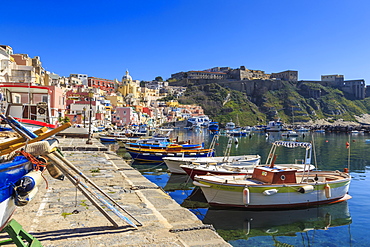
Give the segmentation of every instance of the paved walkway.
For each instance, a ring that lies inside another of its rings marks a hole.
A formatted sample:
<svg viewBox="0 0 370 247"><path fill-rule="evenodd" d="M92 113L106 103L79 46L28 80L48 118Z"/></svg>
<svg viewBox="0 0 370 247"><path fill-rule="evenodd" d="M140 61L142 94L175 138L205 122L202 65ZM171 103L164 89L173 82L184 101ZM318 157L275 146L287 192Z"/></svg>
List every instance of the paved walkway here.
<svg viewBox="0 0 370 247"><path fill-rule="evenodd" d="M21 224L24 229L41 241L44 246L55 247L71 247L76 246L80 247L101 246L230 246L209 226L204 224L192 213L178 204L160 188L149 181L124 161L121 157L110 151L103 151L106 147L94 138L92 145L86 144L86 139L78 139L60 138L60 145L63 150L72 150L63 152L66 158L76 166L105 192L111 196L142 224L138 229L133 228L117 217L112 214L119 227L115 228L72 184L68 179L61 181L51 178L46 171L45 176L48 182L41 185L39 193L28 205L18 208L13 218ZM0 237L4 238L7 234L2 233Z"/></svg>

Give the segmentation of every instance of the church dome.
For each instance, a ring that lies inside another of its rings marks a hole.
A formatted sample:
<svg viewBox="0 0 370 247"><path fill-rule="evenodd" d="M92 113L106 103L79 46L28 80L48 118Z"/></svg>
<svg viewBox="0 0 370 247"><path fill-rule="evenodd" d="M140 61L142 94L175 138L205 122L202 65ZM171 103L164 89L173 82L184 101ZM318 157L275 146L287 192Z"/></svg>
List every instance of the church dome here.
<svg viewBox="0 0 370 247"><path fill-rule="evenodd" d="M128 70L127 70L125 75L122 77L122 81L132 81L132 78L129 74Z"/></svg>

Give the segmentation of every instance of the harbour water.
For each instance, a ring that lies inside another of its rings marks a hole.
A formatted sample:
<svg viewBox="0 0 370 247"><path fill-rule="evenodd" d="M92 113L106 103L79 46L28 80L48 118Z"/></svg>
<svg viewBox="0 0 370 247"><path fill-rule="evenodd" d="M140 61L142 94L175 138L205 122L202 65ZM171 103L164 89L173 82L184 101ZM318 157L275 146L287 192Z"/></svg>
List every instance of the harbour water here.
<svg viewBox="0 0 370 247"><path fill-rule="evenodd" d="M370 134L322 133L302 133L297 137L289 140L308 141L315 143L312 162L320 170L342 170L348 166L352 178L349 193L353 198L345 202L306 209L270 211L252 211L236 209L217 209L209 208L200 189L194 186L191 179L186 175L176 175L167 173L165 164L149 164L133 162L132 166L141 171L143 175L166 191L176 202L192 211L200 219L206 224L212 224L218 233L233 246L368 246L370 227L370 215L368 211L370 200L369 170L370 166L370 141ZM272 142L278 140L287 140L282 138L280 133L271 133L267 136L263 133L252 133L251 135L237 138L237 144L233 145L230 155L259 154L262 158L261 163L264 164L271 147ZM175 131L172 136L181 140L189 140L193 143L204 142L207 148L214 136L205 130L201 131ZM304 157L304 149L281 149L277 151L278 156L275 163L293 162ZM220 136L216 150L216 155L222 156L228 140L227 136ZM126 155L123 150L118 150L122 155Z"/></svg>

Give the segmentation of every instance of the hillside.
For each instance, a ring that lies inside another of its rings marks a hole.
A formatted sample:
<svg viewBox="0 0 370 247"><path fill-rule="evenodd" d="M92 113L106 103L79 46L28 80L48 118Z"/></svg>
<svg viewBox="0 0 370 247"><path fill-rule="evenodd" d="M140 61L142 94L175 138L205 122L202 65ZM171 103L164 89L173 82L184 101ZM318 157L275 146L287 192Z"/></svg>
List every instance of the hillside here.
<svg viewBox="0 0 370 247"><path fill-rule="evenodd" d="M286 123L306 123L321 120L332 122L339 120L356 122L359 116L370 113L370 97L363 100L351 100L350 97L338 89L327 87L314 83L302 83L300 84L283 81L278 90L267 90L263 88L254 91L251 95L225 87L215 83L203 84L199 85L189 84L184 96L179 98L180 104L196 104L202 106L206 115L223 125L231 120L242 126L251 125L264 124L268 121L273 120L280 119ZM313 92L320 92L314 97L309 94Z"/></svg>

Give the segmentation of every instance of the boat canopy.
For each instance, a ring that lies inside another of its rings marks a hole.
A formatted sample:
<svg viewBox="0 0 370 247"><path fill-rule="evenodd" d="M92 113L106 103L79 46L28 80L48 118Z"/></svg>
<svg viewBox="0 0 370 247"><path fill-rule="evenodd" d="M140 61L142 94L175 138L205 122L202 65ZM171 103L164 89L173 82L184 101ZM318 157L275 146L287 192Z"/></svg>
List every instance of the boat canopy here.
<svg viewBox="0 0 370 247"><path fill-rule="evenodd" d="M0 84L0 88L4 90L8 90L12 92L13 93L29 93L34 94L32 93L46 94L50 94L51 92L51 91L48 87L29 85L31 86L23 85L4 84Z"/></svg>
<svg viewBox="0 0 370 247"><path fill-rule="evenodd" d="M312 145L311 143L307 142L301 142L285 141L276 141L272 144L276 146L282 146L290 148L300 147L308 149L311 149Z"/></svg>

